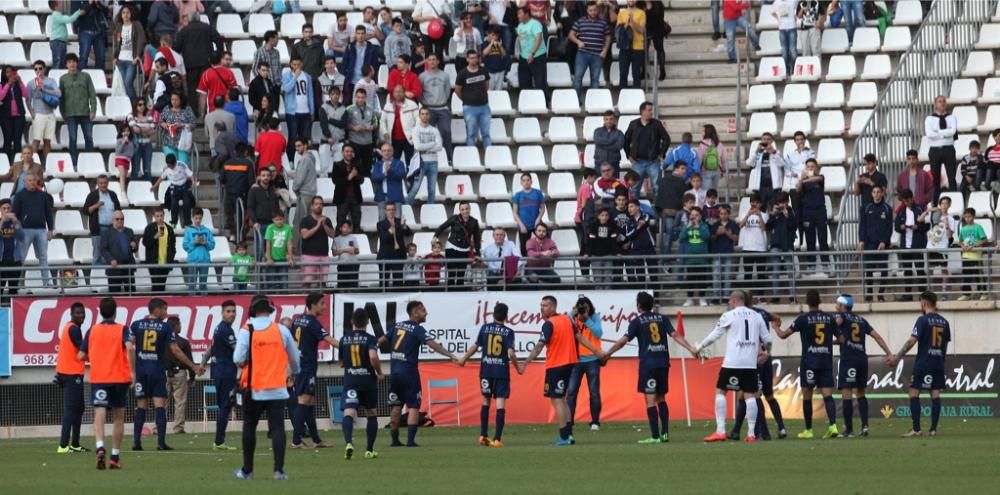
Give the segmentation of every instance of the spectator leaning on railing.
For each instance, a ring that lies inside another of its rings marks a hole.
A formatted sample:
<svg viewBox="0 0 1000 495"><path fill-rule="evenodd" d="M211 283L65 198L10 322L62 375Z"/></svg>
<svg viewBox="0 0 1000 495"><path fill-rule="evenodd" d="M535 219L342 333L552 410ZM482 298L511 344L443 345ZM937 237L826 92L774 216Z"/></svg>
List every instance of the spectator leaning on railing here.
<svg viewBox="0 0 1000 495"><path fill-rule="evenodd" d="M117 209L112 216L112 228L103 231L99 240L101 264L107 265L106 272L108 279L108 291L112 294L123 294L134 290L134 269L135 259L134 254L137 250L138 245L133 231L124 225L124 213Z"/></svg>
<svg viewBox="0 0 1000 495"><path fill-rule="evenodd" d="M895 231L900 234L899 248L906 251L899 254L900 267L903 272L903 294L900 300L912 302L914 293L919 294L925 291L927 286L925 272L927 262L922 251L927 248L930 225L926 222L929 211L922 206L914 204L912 191L905 190L899 193L903 206L895 217L894 226Z"/></svg>
<svg viewBox="0 0 1000 495"><path fill-rule="evenodd" d="M164 221L165 213L162 207L158 207L153 210L153 222L145 227L141 240L145 253L145 263L151 265L163 265L165 266L149 267L148 271L150 275L152 293L163 293L165 289L167 276L172 269L171 265L175 262L176 250L176 238L173 227Z"/></svg>
<svg viewBox="0 0 1000 495"><path fill-rule="evenodd" d="M471 214L471 205L466 201L461 201L459 205L459 214L453 216L435 230L434 239L439 240L445 231L449 232L445 246L445 253L447 260L447 280L448 286L463 286L465 279L465 271L469 262L481 252L481 231L478 221Z"/></svg>
<svg viewBox="0 0 1000 495"><path fill-rule="evenodd" d="M53 198L44 190L39 177L29 172L25 177L25 188L12 197L12 211L20 224L23 238L21 258L26 258L29 249L33 246L42 271L42 280L45 287L51 287L50 273L48 266L48 242L53 238L54 228Z"/></svg>

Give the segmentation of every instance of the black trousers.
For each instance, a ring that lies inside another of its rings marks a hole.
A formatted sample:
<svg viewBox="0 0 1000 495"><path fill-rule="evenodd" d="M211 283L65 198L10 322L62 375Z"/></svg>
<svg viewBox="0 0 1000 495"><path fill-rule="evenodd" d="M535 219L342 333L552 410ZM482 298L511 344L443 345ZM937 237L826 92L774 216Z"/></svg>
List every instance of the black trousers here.
<svg viewBox="0 0 1000 495"><path fill-rule="evenodd" d="M899 254L900 268L902 269L904 277L904 292L906 295L919 294L925 290L927 281L925 269L927 265L921 252L904 252Z"/></svg>
<svg viewBox="0 0 1000 495"><path fill-rule="evenodd" d="M84 395L83 375L70 375L58 374L57 379L63 390L63 396L64 408L60 440L60 447L80 446L80 431L85 408Z"/></svg>
<svg viewBox="0 0 1000 495"><path fill-rule="evenodd" d="M362 198L358 198L346 197L343 203L337 205L337 223L338 225L345 221L349 216L352 223L354 233L361 233L361 202Z"/></svg>
<svg viewBox="0 0 1000 495"><path fill-rule="evenodd" d="M244 414L242 435L243 459L243 472L249 474L254 472L254 454L256 446L256 432L261 416L266 412L274 459L273 471L283 471L286 445L286 435L284 425L284 412L286 404L286 400L271 400L267 401L245 400L243 407Z"/></svg>
<svg viewBox="0 0 1000 495"><path fill-rule="evenodd" d="M355 154L364 170L370 170L374 160L374 156L375 144L369 144L365 145L361 144L351 143L355 150Z"/></svg>
<svg viewBox="0 0 1000 495"><path fill-rule="evenodd" d="M393 139L392 141L393 151L394 149L393 155L394 159L400 159L403 157L404 166L408 166L414 154L414 147L407 139L397 140Z"/></svg>
<svg viewBox="0 0 1000 495"><path fill-rule="evenodd" d="M522 257L528 257L526 243L531 239L532 233L530 229L528 232L521 232L519 227L517 231L520 247L520 252Z"/></svg>
<svg viewBox="0 0 1000 495"><path fill-rule="evenodd" d="M192 109L196 116L200 116L200 105L199 100L200 96L196 91L202 75L209 67L199 67L195 68L191 67L186 67L187 100L188 104Z"/></svg>
<svg viewBox="0 0 1000 495"><path fill-rule="evenodd" d="M235 236L237 243L243 242L244 238L244 231L245 205L246 199L245 195L231 194L227 191L224 195L223 207L224 213L224 228L229 231L231 235Z"/></svg>
<svg viewBox="0 0 1000 495"><path fill-rule="evenodd" d="M465 275L467 267L470 261L469 252L461 251L447 248L445 253L447 269L447 286L452 287L463 286L465 283Z"/></svg>
<svg viewBox="0 0 1000 495"><path fill-rule="evenodd" d="M934 198L935 204L939 197L941 192L940 178L941 180L941 168L943 164L950 184L949 190L954 191L958 189L954 183L954 179L957 171L957 164L954 146L946 146L942 147L932 147L929 151L929 161L934 184Z"/></svg>
<svg viewBox="0 0 1000 495"><path fill-rule="evenodd" d="M7 156L10 163L14 163L16 154L19 153L23 144L23 138L26 121L24 116L18 117L6 117L0 118L0 124L4 137L2 150Z"/></svg>
<svg viewBox="0 0 1000 495"><path fill-rule="evenodd" d="M883 281L880 286L878 294L881 296L885 291L885 281L888 275L888 254L873 251L869 251L866 245L866 250L862 257L862 272L863 288L866 298L870 298L873 291L871 279L872 274L879 273Z"/></svg>
<svg viewBox="0 0 1000 495"><path fill-rule="evenodd" d="M134 285L134 268L120 265L115 268L108 268L106 272L108 279L108 289L110 294L123 294L131 292Z"/></svg>
<svg viewBox="0 0 1000 495"><path fill-rule="evenodd" d="M359 270L360 264L337 264L337 289L348 288L358 288Z"/></svg>
<svg viewBox="0 0 1000 495"><path fill-rule="evenodd" d="M165 283L168 275L172 268L149 268L152 292L157 293L161 293L165 291L166 285Z"/></svg>
<svg viewBox="0 0 1000 495"><path fill-rule="evenodd" d="M541 89L548 99L547 72L547 56L535 57L529 65L526 58L519 58L518 62L518 81L521 90L528 89Z"/></svg>

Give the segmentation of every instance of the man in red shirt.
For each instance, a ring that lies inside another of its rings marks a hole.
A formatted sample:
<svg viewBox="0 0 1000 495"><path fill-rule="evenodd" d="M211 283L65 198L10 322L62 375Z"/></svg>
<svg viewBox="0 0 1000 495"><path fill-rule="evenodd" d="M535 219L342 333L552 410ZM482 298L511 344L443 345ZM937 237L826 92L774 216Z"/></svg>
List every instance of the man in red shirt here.
<svg viewBox="0 0 1000 495"><path fill-rule="evenodd" d="M753 26L749 24L748 20L747 11L750 7L750 0L723 0L723 15L728 47L728 59L729 63L736 63L735 43L736 31L737 26L747 33L754 48L759 51L760 47L759 40Z"/></svg>
<svg viewBox="0 0 1000 495"><path fill-rule="evenodd" d="M402 54L397 57L396 64L396 68L390 71L387 82L387 88L388 94L392 95L394 88L398 85L402 85L405 90L405 98L416 101L420 99L422 95L422 87L417 74L413 73L410 69L411 57L406 54Z"/></svg>
<svg viewBox="0 0 1000 495"><path fill-rule="evenodd" d="M213 54L212 59L212 66L203 72L197 87L200 103L200 115L205 115L205 108L207 104L209 113L215 110L214 100L216 96L225 97L229 90L238 86L234 73L229 67L232 62L232 54L227 51L221 55Z"/></svg>
<svg viewBox="0 0 1000 495"><path fill-rule="evenodd" d="M272 118L268 125L269 129L258 136L255 145L255 150L259 155L256 169L258 172L262 169L270 165L275 165L278 174L282 174L282 156L284 155L287 144L286 138L279 130L279 122L277 118Z"/></svg>

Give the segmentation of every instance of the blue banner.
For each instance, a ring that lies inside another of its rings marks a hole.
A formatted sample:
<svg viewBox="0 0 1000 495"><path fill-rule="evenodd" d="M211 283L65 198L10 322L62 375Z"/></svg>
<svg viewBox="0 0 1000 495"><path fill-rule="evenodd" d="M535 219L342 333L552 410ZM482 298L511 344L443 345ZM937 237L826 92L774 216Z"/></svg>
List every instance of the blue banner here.
<svg viewBox="0 0 1000 495"><path fill-rule="evenodd" d="M10 323L10 310L7 308L0 308L0 377L11 377L12 347L12 343Z"/></svg>

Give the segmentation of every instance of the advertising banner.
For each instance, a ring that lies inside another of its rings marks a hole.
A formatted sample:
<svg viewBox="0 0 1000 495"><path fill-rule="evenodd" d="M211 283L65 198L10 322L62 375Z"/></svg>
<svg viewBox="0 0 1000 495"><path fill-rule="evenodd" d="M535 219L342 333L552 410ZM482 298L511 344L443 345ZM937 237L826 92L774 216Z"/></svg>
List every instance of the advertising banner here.
<svg viewBox="0 0 1000 495"><path fill-rule="evenodd" d="M7 377L11 376L12 358L12 344L10 318L10 310L6 308L0 308L0 377Z"/></svg>
<svg viewBox="0 0 1000 495"><path fill-rule="evenodd" d="M351 328L350 317L355 308L366 308L371 321L370 330L378 337L383 336L395 323L407 320L406 307L409 301L420 300L428 311L427 320L423 325L429 335L451 352L459 355L466 352L470 343L475 340L482 325L493 321L493 310L499 301L509 306L507 325L516 332L516 350L519 357L526 357L538 340L543 322L540 310L541 297L551 295L557 298L559 312L568 312L575 304L579 296L579 292L515 292L420 293L337 295L335 301L333 332L338 339ZM601 318L604 333L601 338L606 348L627 332L628 322L637 315L635 307L636 291L602 291L589 296ZM424 346L421 350L421 360L441 360L446 358ZM632 342L615 356L636 356L637 348Z"/></svg>
<svg viewBox="0 0 1000 495"><path fill-rule="evenodd" d="M86 319L82 327L84 333L99 319L98 308L100 297L24 297L14 299L12 304L11 333L13 344L13 366L54 366L58 350L59 331L70 318L70 308L73 303L80 302L86 307ZM225 296L189 296L163 297L169 305L168 314L179 317L181 324L181 335L190 341L195 361L210 347L213 330L222 320L222 302L233 299L237 306L236 327L242 325L247 318L247 307L252 296L246 295ZM128 325L134 320L146 317L149 297L116 297L118 310L115 321ZM270 296L277 310L274 316L276 321L284 317L294 317L305 311L305 295ZM326 296L328 315L321 321L329 329L332 321L333 296ZM334 356L328 344L322 343L320 347L320 361L329 361Z"/></svg>

